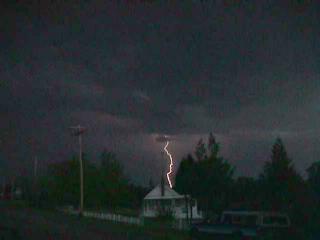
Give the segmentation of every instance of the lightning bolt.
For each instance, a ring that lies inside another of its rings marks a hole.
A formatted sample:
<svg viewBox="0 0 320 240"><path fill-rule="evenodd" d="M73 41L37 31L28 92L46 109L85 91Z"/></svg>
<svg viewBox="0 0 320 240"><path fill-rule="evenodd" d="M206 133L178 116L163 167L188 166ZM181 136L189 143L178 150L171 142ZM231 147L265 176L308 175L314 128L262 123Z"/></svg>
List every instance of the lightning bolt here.
<svg viewBox="0 0 320 240"><path fill-rule="evenodd" d="M171 184L170 174L172 173L173 161L172 156L167 149L168 145L169 145L169 141L167 141L166 146L165 144L164 150L170 159L169 172L167 174L167 179L170 186L171 189L172 187L172 182Z"/></svg>

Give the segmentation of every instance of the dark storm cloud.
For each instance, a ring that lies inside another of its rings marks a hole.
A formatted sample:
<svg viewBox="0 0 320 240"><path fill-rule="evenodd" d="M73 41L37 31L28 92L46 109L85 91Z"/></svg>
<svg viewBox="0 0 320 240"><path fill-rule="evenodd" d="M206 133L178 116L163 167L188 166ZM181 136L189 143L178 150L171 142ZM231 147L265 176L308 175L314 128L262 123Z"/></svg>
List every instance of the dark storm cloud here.
<svg viewBox="0 0 320 240"><path fill-rule="evenodd" d="M320 116L319 99L320 85L319 60L319 7L311 1L307 4L283 2L236 3L188 1L181 3L134 3L111 1L104 3L97 1L89 3L80 2L76 5L59 2L50 4L45 2L30 4L7 4L3 9L1 31L0 73L2 84L0 99L1 123L6 129L1 137L7 139L4 148L7 158L17 163L31 152L25 141L32 136L43 143L40 148L44 159L56 159L57 152L65 158L72 149L72 138L68 137L66 129L71 125L81 123L88 127L88 151L97 152L106 147L112 148L120 154L133 172L135 165L129 162L148 161L149 158L159 160L157 142L153 140L154 134L163 135L167 134L177 139L175 155L180 157L190 151L196 139L211 131L218 135L222 143L224 154L246 174L255 174L265 159L261 156L269 151L271 143L276 136L282 136L287 140L294 159L302 171L311 161L316 160L315 133L320 131L317 123ZM307 157L295 157L297 146L301 140L309 143L304 152ZM255 162L256 168L248 172L245 168ZM134 139L141 139L139 148L133 146ZM129 142L120 148L118 142Z"/></svg>

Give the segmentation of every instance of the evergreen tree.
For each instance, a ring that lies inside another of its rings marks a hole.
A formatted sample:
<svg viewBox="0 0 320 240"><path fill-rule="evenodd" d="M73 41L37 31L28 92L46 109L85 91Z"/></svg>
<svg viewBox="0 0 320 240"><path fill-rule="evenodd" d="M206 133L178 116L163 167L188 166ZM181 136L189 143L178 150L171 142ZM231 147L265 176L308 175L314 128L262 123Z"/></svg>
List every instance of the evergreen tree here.
<svg viewBox="0 0 320 240"><path fill-rule="evenodd" d="M307 169L308 177L308 183L311 188L312 192L316 198L319 203L320 203L320 161L314 163Z"/></svg>
<svg viewBox="0 0 320 240"><path fill-rule="evenodd" d="M197 144L195 152L196 157L198 161L204 160L207 156L206 155L206 148L204 143L202 139L200 139Z"/></svg>
<svg viewBox="0 0 320 240"><path fill-rule="evenodd" d="M308 199L312 199L306 204L304 204L304 212L306 216L305 219L309 220L308 224L304 223L310 229L315 232L318 231L319 227L320 217L320 161L317 161L312 164L307 170L308 176L307 180L307 184L311 197ZM304 194L304 199L306 199L305 195Z"/></svg>
<svg viewBox="0 0 320 240"><path fill-rule="evenodd" d="M148 190L150 191L155 187L154 184L153 179L151 178L149 179L149 183Z"/></svg>
<svg viewBox="0 0 320 240"><path fill-rule="evenodd" d="M217 156L218 153L220 149L219 144L217 143L215 138L213 134L211 133L213 132L210 132L208 140L208 151L211 156Z"/></svg>
<svg viewBox="0 0 320 240"><path fill-rule="evenodd" d="M127 188L128 183L124 176L123 172L123 168L119 161L116 158L115 154L106 150L104 150L101 155L100 160L101 164L100 171L100 188L105 200L105 205L108 207L114 207L118 205L124 205L128 203L128 199L127 199L126 195L128 195Z"/></svg>
<svg viewBox="0 0 320 240"><path fill-rule="evenodd" d="M175 177L175 188L179 193L184 194L189 194L194 195L197 182L195 172L195 162L192 156L189 154L187 157L182 159Z"/></svg>
<svg viewBox="0 0 320 240"><path fill-rule="evenodd" d="M194 161L193 157L189 155L181 161L176 176L176 183L175 187L178 192L186 194L190 194L198 200L200 206L209 216L213 213L217 213L225 208L229 203L229 198L228 193L232 185L232 180L234 169L230 164L219 155L219 146L212 133L209 136L207 147L207 149L201 138L196 147L195 154L198 161Z"/></svg>
<svg viewBox="0 0 320 240"><path fill-rule="evenodd" d="M229 193L232 185L233 179L234 168L221 156L219 156L219 143L217 142L212 134L209 135L208 147L211 147L208 150L209 155L204 159L200 162L198 162L196 168L198 180L197 195L202 206L203 209L210 215L218 213L224 209L229 205Z"/></svg>
<svg viewBox="0 0 320 240"><path fill-rule="evenodd" d="M231 207L237 209L255 210L259 210L258 199L259 196L257 194L259 188L258 183L255 178L242 176L237 178L233 185L232 190L233 195L231 201L232 199Z"/></svg>
<svg viewBox="0 0 320 240"><path fill-rule="evenodd" d="M263 170L260 176L260 180L262 193L261 199L263 199L263 203L264 207L268 209L281 210L289 210L293 206L296 194L296 193L301 185L302 179L295 170L291 160L288 156L284 145L281 139L277 138L272 148L272 152L271 161L265 163Z"/></svg>

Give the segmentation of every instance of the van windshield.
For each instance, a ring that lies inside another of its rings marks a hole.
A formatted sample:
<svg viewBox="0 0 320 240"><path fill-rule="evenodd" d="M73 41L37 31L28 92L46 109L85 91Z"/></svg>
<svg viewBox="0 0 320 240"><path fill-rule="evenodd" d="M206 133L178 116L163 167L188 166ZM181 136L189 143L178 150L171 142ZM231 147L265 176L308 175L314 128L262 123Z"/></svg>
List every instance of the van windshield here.
<svg viewBox="0 0 320 240"><path fill-rule="evenodd" d="M263 219L263 224L268 225L274 225L283 226L287 226L288 224L287 218L282 216L265 216Z"/></svg>
<svg viewBox="0 0 320 240"><path fill-rule="evenodd" d="M223 219L223 223L226 224L240 225L247 226L255 226L257 222L257 216L253 215L246 215L240 214L242 215L232 214L225 214Z"/></svg>

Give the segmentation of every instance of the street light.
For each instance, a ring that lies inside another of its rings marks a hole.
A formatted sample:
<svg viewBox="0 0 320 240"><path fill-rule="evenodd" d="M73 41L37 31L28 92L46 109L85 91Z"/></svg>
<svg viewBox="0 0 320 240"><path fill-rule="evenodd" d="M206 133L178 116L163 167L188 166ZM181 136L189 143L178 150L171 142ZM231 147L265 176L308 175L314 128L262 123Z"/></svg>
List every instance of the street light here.
<svg viewBox="0 0 320 240"><path fill-rule="evenodd" d="M78 126L70 127L70 129L72 129L73 136L78 136L79 142L79 154L80 172L80 207L79 216L81 217L83 213L83 176L83 169L82 152L82 134L87 130L79 125Z"/></svg>

